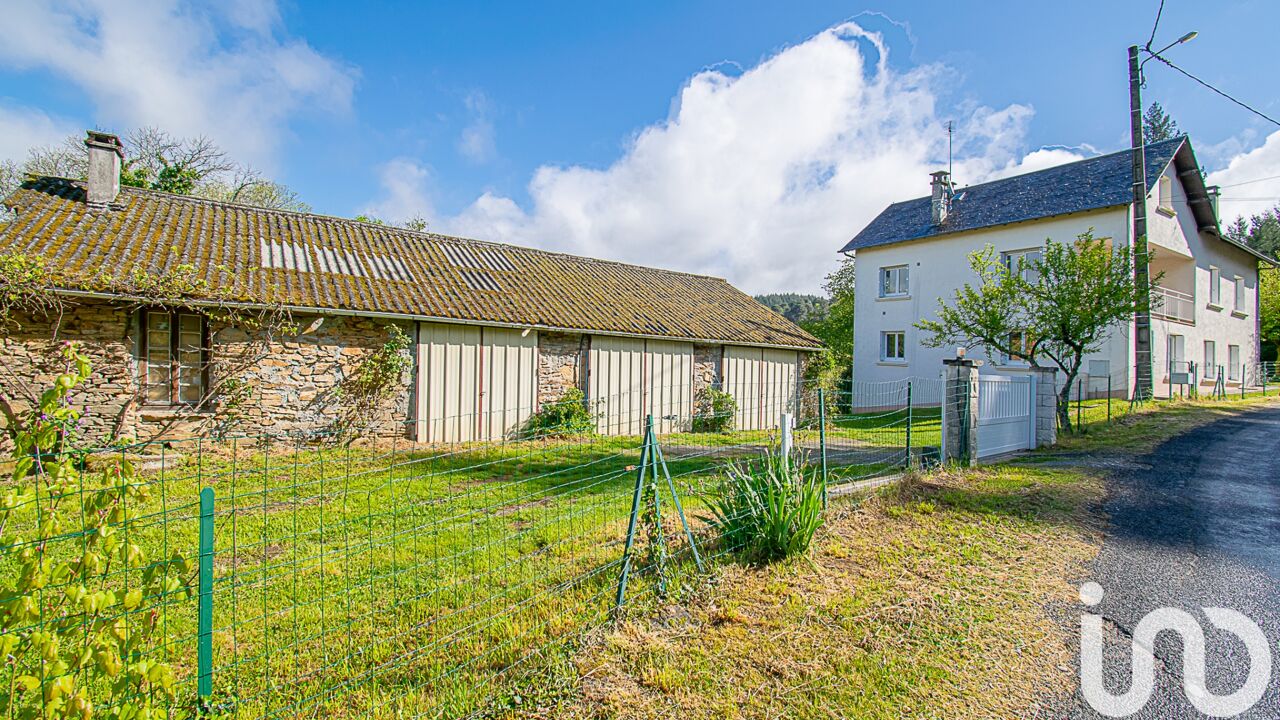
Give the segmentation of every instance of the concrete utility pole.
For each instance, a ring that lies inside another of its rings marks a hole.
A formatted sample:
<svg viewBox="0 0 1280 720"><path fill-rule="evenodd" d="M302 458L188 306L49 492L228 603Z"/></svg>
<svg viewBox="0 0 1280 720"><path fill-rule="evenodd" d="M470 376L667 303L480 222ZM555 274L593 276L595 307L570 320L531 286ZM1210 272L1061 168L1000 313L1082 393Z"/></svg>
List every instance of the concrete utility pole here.
<svg viewBox="0 0 1280 720"><path fill-rule="evenodd" d="M1149 266L1147 260L1146 177L1141 94L1141 70L1139 58L1139 47L1135 45L1128 49L1129 65L1132 155L1133 231L1134 282L1139 290L1142 309L1134 314L1135 335L1134 340L1135 360L1134 375L1135 379L1134 400L1146 400L1152 398L1153 388L1149 301Z"/></svg>

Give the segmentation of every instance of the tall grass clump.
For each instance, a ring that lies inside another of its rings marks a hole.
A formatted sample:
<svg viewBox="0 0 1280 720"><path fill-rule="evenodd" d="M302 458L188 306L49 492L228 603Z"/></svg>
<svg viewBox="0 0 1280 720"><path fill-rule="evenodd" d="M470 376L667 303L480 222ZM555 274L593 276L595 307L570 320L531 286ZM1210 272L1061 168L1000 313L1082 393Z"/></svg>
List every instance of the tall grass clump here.
<svg viewBox="0 0 1280 720"><path fill-rule="evenodd" d="M748 460L730 465L706 501L712 515L704 519L717 530L725 547L738 553L750 563L769 563L806 552L822 520L822 487L817 474L804 468L798 458L769 452L758 460Z"/></svg>

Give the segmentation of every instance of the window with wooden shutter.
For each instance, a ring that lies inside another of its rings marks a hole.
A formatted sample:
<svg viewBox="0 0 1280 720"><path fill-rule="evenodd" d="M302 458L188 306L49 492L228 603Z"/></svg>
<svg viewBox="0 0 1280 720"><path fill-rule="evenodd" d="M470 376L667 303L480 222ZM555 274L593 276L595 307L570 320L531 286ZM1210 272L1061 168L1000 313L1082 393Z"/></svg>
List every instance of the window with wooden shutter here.
<svg viewBox="0 0 1280 720"><path fill-rule="evenodd" d="M199 404L206 394L209 344L207 318L195 313L148 310L142 316L142 376L145 403L153 405L180 405L193 406Z"/></svg>

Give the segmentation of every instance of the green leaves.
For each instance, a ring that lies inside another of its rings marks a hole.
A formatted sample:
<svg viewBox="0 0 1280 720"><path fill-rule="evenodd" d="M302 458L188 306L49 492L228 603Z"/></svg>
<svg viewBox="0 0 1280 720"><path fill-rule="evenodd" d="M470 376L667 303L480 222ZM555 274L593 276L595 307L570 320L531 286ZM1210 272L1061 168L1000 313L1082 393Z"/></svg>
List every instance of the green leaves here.
<svg viewBox="0 0 1280 720"><path fill-rule="evenodd" d="M86 471L77 443L76 426L81 414L70 400L74 391L91 377L92 362L71 343L63 348L64 368L20 425L14 439L12 487L0 496L0 552L17 561L18 573L0 585L0 597L10 598L0 606L0 659L8 665L14 694L0 694L0 713L16 718L164 718L167 702L175 696L173 668L151 657L152 646L163 642L147 600L190 589L192 563L179 553L152 565L138 545L127 541L124 530L145 506L147 487L136 479L136 468L127 459L110 457L99 470ZM17 526L36 533L34 537L19 537ZM9 522L16 515L26 522Z"/></svg>
<svg viewBox="0 0 1280 720"><path fill-rule="evenodd" d="M706 501L713 515L706 519L719 533L725 548L741 553L750 562L769 563L807 551L822 520L822 491L820 481L815 474L800 467L797 459L770 453L760 460L731 465L722 480Z"/></svg>

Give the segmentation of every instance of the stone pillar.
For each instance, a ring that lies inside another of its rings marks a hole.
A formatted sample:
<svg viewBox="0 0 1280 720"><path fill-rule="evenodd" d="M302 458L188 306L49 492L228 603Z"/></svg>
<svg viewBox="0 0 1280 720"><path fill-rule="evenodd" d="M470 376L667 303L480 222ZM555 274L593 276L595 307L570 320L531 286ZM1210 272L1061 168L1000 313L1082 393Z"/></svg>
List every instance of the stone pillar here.
<svg viewBox="0 0 1280 720"><path fill-rule="evenodd" d="M1035 412L1033 420L1035 428L1036 447L1044 447L1056 444L1057 427L1056 411L1057 399L1057 392L1056 381L1057 369L1049 367L1031 369L1035 379L1036 396L1034 404Z"/></svg>
<svg viewBox="0 0 1280 720"><path fill-rule="evenodd" d="M945 431L944 445L945 451L944 462L956 461L975 467L977 463L978 394L979 390L977 362L961 358L944 359L945 371L944 425Z"/></svg>

